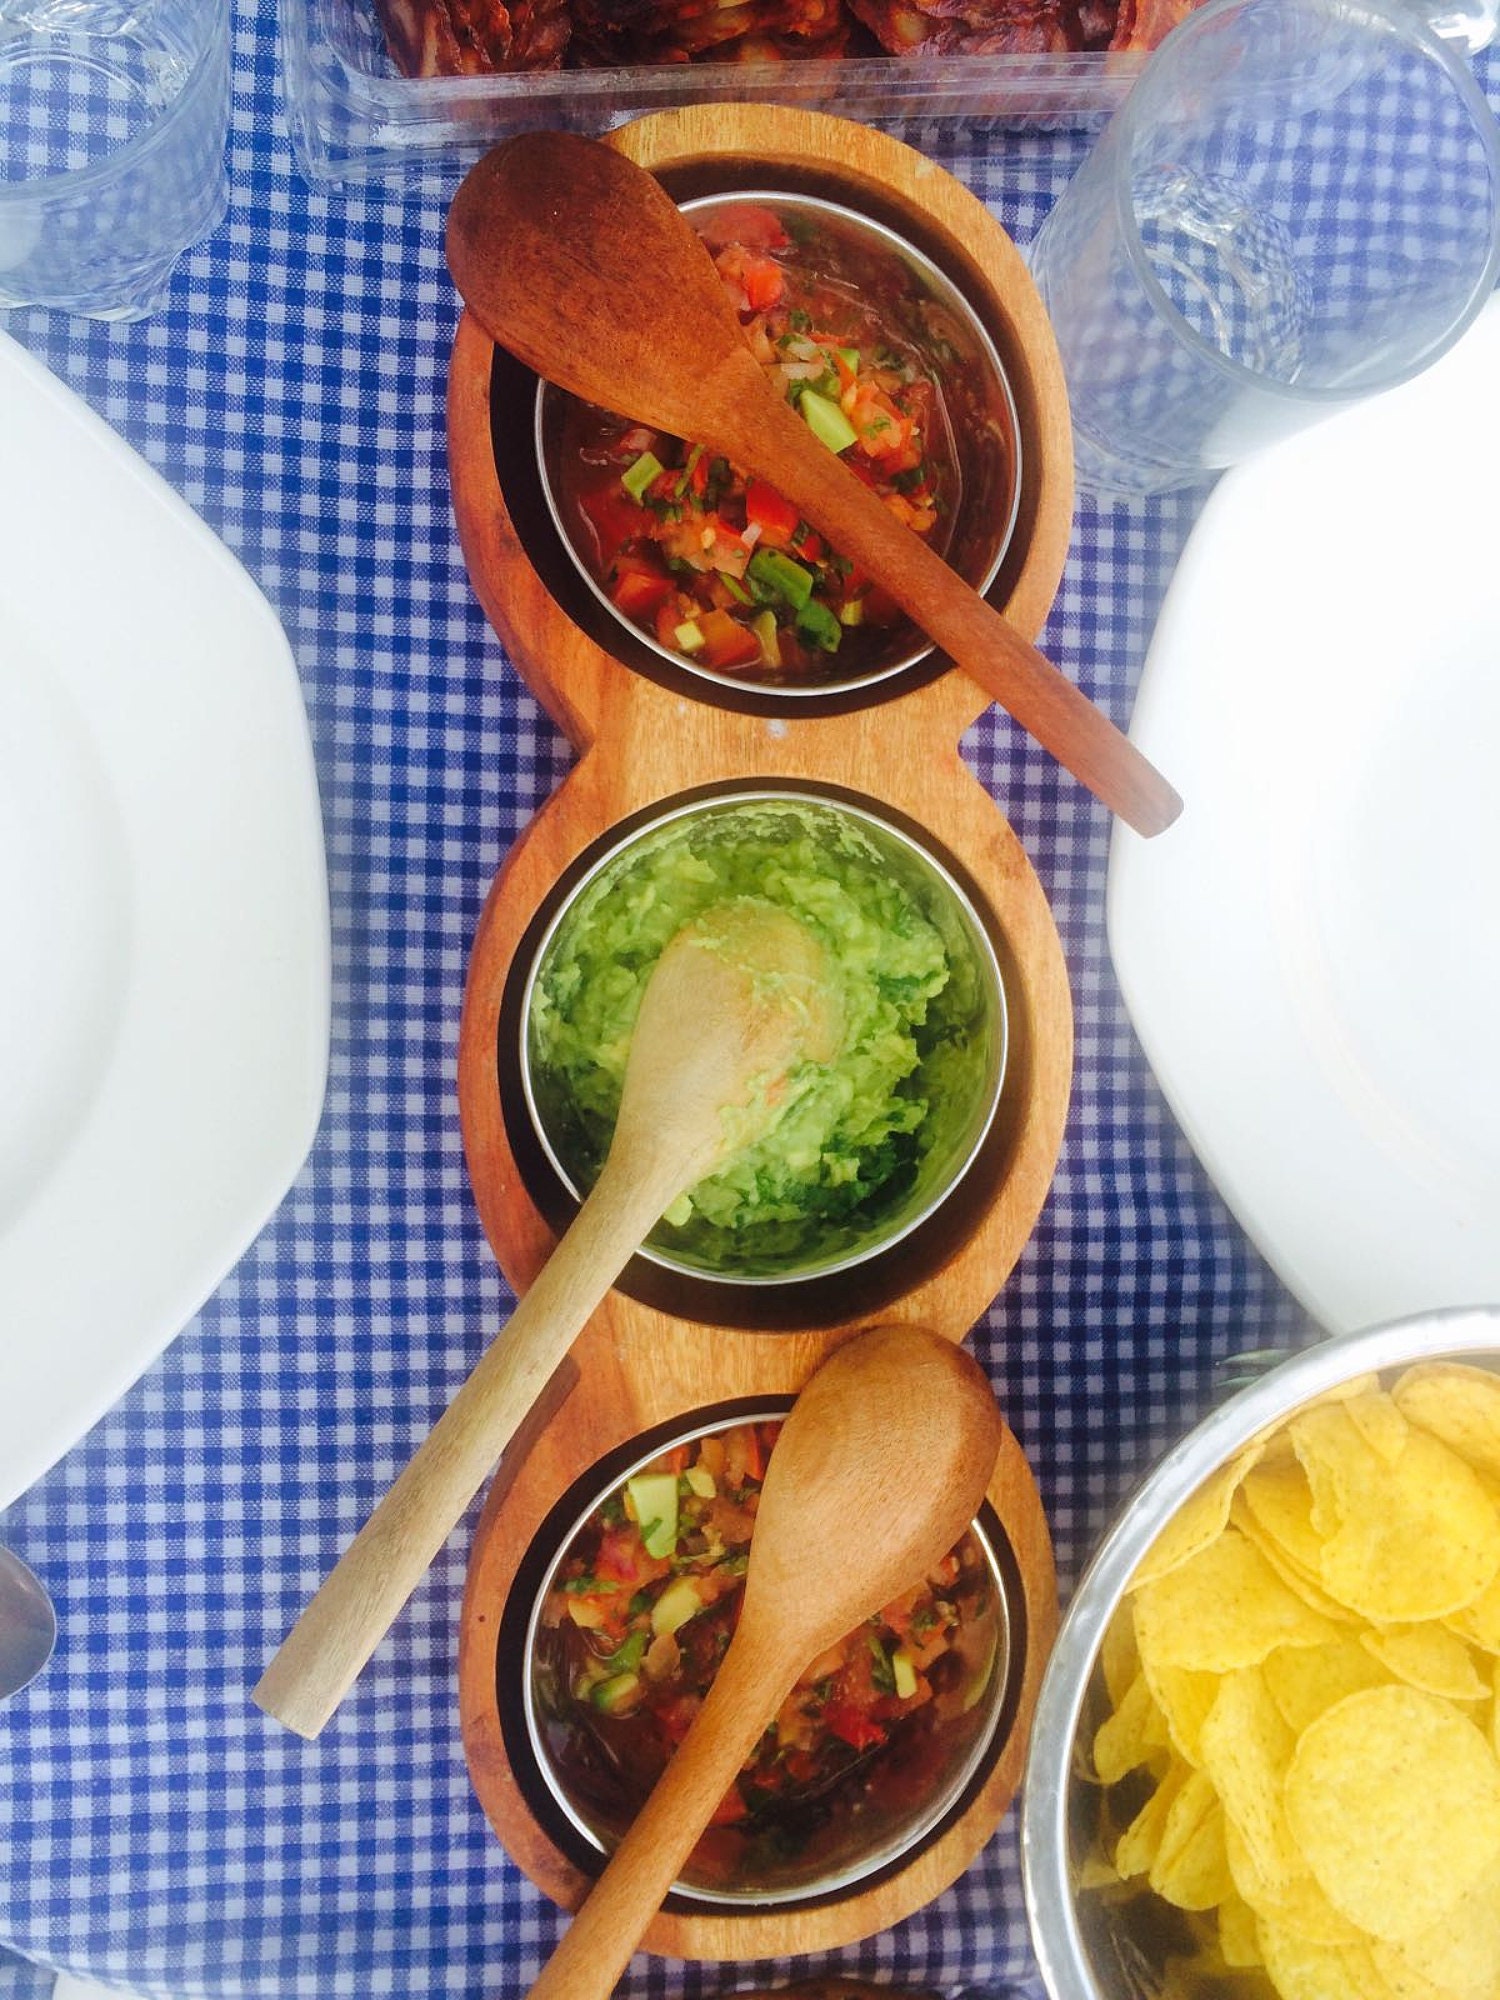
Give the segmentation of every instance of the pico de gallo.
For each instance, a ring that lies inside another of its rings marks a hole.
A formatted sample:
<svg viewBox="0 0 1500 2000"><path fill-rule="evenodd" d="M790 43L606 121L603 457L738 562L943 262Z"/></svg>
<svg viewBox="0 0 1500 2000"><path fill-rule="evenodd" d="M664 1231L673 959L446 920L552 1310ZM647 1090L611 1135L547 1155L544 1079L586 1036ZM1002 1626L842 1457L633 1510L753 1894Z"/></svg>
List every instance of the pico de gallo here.
<svg viewBox="0 0 1500 2000"><path fill-rule="evenodd" d="M534 1673L549 1755L575 1805L606 1842L618 1838L648 1794L702 1703L736 1627L762 1479L781 1424L741 1423L676 1447L633 1476L598 1509L565 1556L543 1606ZM882 1813L888 1818L927 1799L975 1725L971 1719L993 1669L997 1629L991 1577L977 1540L970 1534L915 1588L811 1662L722 1801L685 1874L698 1886L766 1885L782 1869L805 1872L837 1864L839 1844L856 1844Z"/></svg>
<svg viewBox="0 0 1500 2000"><path fill-rule="evenodd" d="M559 457L561 505L572 539L613 606L666 650L723 675L781 683L848 679L871 669L897 632L912 633L895 601L825 541L774 488L706 449L568 398ZM952 357L933 301L918 297L900 261L801 209L730 200L696 221L754 352L769 377L821 440L907 525L942 551L949 542L961 477L937 357Z"/></svg>

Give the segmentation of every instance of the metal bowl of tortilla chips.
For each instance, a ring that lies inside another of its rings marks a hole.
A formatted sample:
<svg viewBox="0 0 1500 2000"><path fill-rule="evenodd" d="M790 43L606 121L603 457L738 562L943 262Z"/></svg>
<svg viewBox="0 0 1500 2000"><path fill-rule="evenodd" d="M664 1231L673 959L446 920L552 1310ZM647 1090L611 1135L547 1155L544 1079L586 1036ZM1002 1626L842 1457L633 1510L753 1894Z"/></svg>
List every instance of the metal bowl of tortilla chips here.
<svg viewBox="0 0 1500 2000"><path fill-rule="evenodd" d="M1500 1307L1435 1313L1332 1339L1291 1357L1216 1410L1159 1464L1130 1500L1075 1593L1043 1683L1026 1779L1022 1842L1027 1902L1042 1973L1053 2000L1489 2000L1500 1992Z"/></svg>

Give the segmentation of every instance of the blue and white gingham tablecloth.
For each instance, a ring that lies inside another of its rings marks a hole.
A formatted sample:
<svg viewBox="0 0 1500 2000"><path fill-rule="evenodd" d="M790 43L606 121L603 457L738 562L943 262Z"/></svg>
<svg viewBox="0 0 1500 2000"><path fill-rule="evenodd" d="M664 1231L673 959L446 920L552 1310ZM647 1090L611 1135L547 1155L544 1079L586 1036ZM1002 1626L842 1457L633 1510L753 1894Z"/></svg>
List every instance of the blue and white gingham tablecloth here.
<svg viewBox="0 0 1500 2000"><path fill-rule="evenodd" d="M497 1996L524 1992L558 1933L559 1915L505 1857L469 1788L455 1702L455 1627L470 1525L457 1534L329 1728L311 1745L273 1725L246 1698L270 1650L503 1320L509 1300L477 1222L462 1159L453 1075L465 958L487 887L510 842L566 771L570 752L509 668L470 591L451 522L442 405L456 307L440 244L453 173L333 195L310 193L292 165L269 6L236 8L230 216L180 267L167 309L143 324L109 328L38 311L13 313L9 327L154 463L248 565L283 619L303 678L317 752L331 876L335 978L332 1066L324 1122L310 1161L257 1243L193 1323L106 1419L0 1521L57 1599L62 1639L50 1670L0 1711L0 1948L0 1996L48 1990L23 1959L161 1996ZM1066 1587L1134 1476L1206 1408L1216 1360L1240 1344L1300 1336L1304 1321L1226 1212L1166 1110L1133 1037L1107 960L1103 892L1110 827L1104 811L992 710L965 744L975 769L1018 828L1050 895L1069 963L1079 1035L1072 1108L1055 1185L1020 1265L973 1339L1040 1479ZM1012 1818L956 1887L897 1928L828 1958L749 1969L636 1959L627 1992L693 1995L833 1970L942 1989L1031 1978ZM1081 512L1045 646L1123 724L1164 586L1201 495ZM1081 133L1017 134L956 122L909 133L978 192L1020 242L1028 240L1087 144ZM1500 62L1483 69L1500 101Z"/></svg>

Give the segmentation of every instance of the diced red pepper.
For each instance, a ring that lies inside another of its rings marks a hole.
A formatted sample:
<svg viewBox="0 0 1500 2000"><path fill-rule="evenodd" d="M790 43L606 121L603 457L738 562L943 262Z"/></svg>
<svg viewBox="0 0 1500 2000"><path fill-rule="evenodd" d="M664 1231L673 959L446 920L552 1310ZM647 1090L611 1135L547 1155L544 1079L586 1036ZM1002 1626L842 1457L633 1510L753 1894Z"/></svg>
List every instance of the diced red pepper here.
<svg viewBox="0 0 1500 2000"><path fill-rule="evenodd" d="M747 485L745 500L747 524L757 524L761 530L760 542L765 546L784 547L788 545L799 523L799 511L773 487L763 480L752 478Z"/></svg>

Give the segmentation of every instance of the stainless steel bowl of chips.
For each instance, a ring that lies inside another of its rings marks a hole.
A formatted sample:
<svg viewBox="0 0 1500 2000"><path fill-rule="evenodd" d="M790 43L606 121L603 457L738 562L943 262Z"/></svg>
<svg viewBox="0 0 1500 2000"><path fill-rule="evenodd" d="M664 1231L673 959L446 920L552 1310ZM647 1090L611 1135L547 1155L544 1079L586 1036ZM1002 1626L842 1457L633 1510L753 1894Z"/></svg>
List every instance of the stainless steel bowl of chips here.
<svg viewBox="0 0 1500 2000"><path fill-rule="evenodd" d="M1215 1411L1156 1467L1127 1505L1077 1589L1046 1673L1031 1740L1021 1832L1026 1896L1040 1967L1053 2000L1268 2000L1493 2000L1500 1991L1500 1307L1438 1312L1327 1340L1285 1361Z"/></svg>

